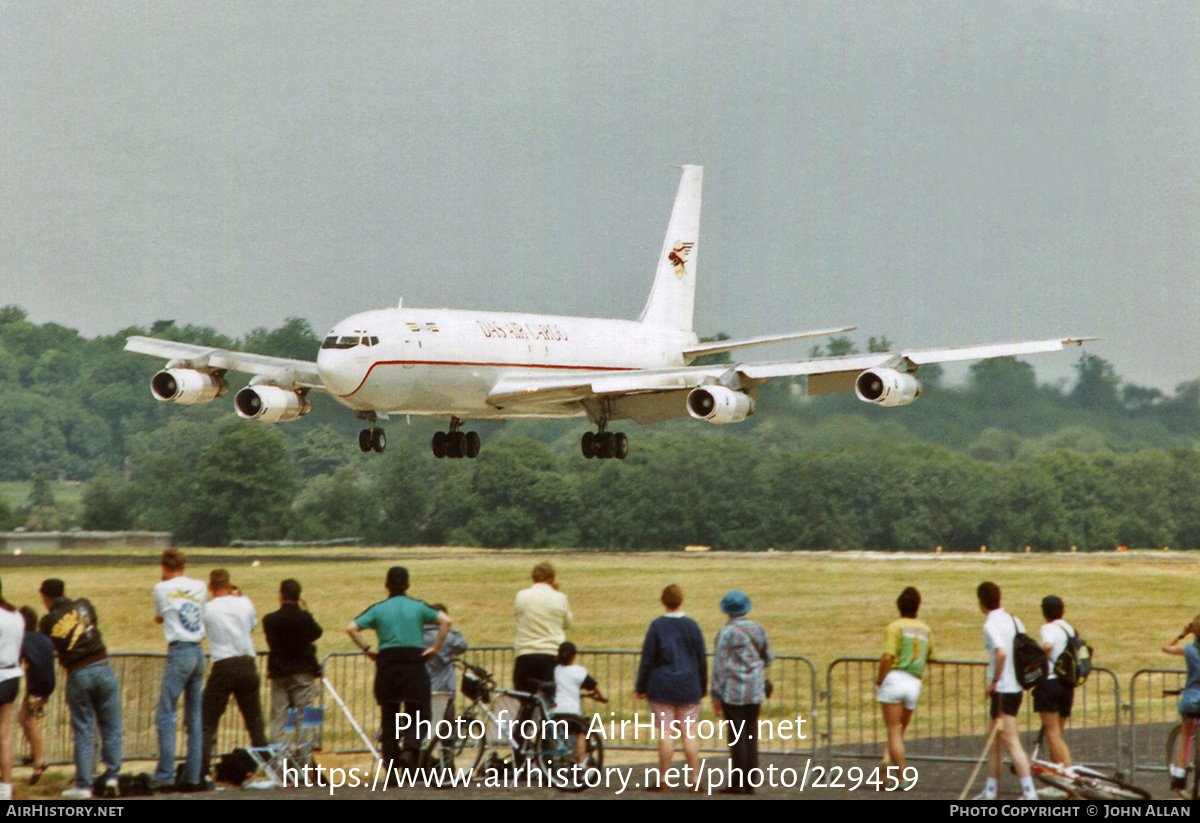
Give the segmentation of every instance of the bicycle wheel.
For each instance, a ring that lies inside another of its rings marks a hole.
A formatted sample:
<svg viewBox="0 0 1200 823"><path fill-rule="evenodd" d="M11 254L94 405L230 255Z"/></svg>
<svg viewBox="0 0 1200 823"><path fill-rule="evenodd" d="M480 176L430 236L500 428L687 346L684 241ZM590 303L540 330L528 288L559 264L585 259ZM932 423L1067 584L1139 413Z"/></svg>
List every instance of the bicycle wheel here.
<svg viewBox="0 0 1200 823"><path fill-rule="evenodd" d="M1075 795L1077 791L1076 779L1071 775L1067 773L1058 765L1035 759L1031 761L1031 772L1035 779L1049 786L1067 793L1069 795Z"/></svg>
<svg viewBox="0 0 1200 823"><path fill-rule="evenodd" d="M536 745L536 758L550 786L564 792L577 792L587 788L583 776L583 771L578 765L575 735L565 721L560 720L547 723L541 722L545 718L540 709L534 714L538 721L539 739Z"/></svg>
<svg viewBox="0 0 1200 823"><path fill-rule="evenodd" d="M604 760L603 743L602 735L598 733L588 734L586 741L587 749L587 759L586 764L588 768L602 769Z"/></svg>
<svg viewBox="0 0 1200 823"><path fill-rule="evenodd" d="M1134 785L1109 777L1087 775L1077 777L1075 793L1086 799L1095 800L1147 800L1152 799L1150 793Z"/></svg>

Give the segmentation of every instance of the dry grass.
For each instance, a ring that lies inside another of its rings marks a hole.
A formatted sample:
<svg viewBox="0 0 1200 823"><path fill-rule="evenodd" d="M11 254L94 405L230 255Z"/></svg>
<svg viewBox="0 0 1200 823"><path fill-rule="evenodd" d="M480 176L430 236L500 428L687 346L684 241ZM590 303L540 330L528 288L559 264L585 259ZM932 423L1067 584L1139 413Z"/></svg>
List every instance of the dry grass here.
<svg viewBox="0 0 1200 823"><path fill-rule="evenodd" d="M581 648L638 649L648 622L661 613L658 596L665 584L678 583L686 593L685 611L697 619L710 639L725 619L718 609L719 600L728 589L743 588L754 601L753 618L766 625L777 653L807 655L822 671L837 656L878 656L884 627L896 614L894 599L905 585L917 585L924 599L920 616L933 627L938 655L945 659L982 660L981 618L974 592L979 581L993 580L1002 587L1004 604L1034 632L1041 621L1039 602L1044 594L1057 593L1067 604L1067 617L1096 648L1096 663L1114 670L1124 679L1139 667L1175 667L1178 661L1160 653L1159 646L1200 610L1196 586L1200 555L1178 551L1061 555L906 555L769 553L619 554L418 549L381 551L379 561L330 562L324 551L305 563L272 558L272 552L247 552L245 564L230 566L234 581L253 599L261 615L276 608L279 580L296 576L315 617L326 629L320 652L352 649L342 627L365 607L385 596L382 583L387 567L400 562L411 570L413 596L447 604L457 626L474 646L512 643L512 595L528 584L529 569L542 558L554 562L576 618L571 637ZM161 628L154 624L150 590L160 575L152 560L145 566L8 569L3 574L3 594L15 604L39 604L36 591L45 576L63 576L69 595L89 597L96 606L106 641L113 651L162 651ZM188 573L205 579L213 564L194 561Z"/></svg>

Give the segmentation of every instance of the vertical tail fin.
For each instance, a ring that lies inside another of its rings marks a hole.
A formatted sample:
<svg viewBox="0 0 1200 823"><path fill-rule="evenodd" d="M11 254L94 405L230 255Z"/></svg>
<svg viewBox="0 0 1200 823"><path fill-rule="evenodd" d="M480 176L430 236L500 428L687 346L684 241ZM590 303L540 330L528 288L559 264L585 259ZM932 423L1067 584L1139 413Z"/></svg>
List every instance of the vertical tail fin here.
<svg viewBox="0 0 1200 823"><path fill-rule="evenodd" d="M649 298L639 318L640 322L653 326L685 331L692 331L701 203L703 167L695 165L684 165L681 179Z"/></svg>

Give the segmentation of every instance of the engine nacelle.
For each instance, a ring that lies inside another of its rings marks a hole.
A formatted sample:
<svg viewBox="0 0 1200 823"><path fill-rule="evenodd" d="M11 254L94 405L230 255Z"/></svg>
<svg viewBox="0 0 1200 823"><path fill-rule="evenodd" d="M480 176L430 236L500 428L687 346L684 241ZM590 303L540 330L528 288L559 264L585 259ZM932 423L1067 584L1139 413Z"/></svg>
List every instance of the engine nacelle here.
<svg viewBox="0 0 1200 823"><path fill-rule="evenodd" d="M222 376L186 368L163 369L155 374L151 381L152 395L158 400L186 405L209 402L222 396L228 391L229 385Z"/></svg>
<svg viewBox="0 0 1200 823"><path fill-rule="evenodd" d="M888 407L906 405L914 401L921 391L921 384L913 375L886 368L878 368L865 371L855 380L855 395L862 401Z"/></svg>
<svg viewBox="0 0 1200 823"><path fill-rule="evenodd" d="M235 408L238 416L244 419L267 423L289 422L307 414L311 409L311 404L306 397L296 392L269 385L251 385L240 390L235 396Z"/></svg>
<svg viewBox="0 0 1200 823"><path fill-rule="evenodd" d="M755 412L756 404L755 400L744 393L721 386L706 386L693 389L687 396L686 403L688 412L691 417L717 424L724 424L742 421Z"/></svg>

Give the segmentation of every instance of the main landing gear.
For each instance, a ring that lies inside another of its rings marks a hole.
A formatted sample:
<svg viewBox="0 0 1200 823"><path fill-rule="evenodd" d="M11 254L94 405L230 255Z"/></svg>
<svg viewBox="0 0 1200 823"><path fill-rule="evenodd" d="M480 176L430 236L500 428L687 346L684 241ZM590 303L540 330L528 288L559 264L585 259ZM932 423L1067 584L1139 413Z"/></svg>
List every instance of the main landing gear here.
<svg viewBox="0 0 1200 823"><path fill-rule="evenodd" d="M481 443L479 435L474 431L464 432L459 430L465 421L452 416L450 432L437 431L432 438L431 447L433 454L436 458L463 458L474 459L480 453Z"/></svg>
<svg viewBox="0 0 1200 823"><path fill-rule="evenodd" d="M582 435L580 443L582 453L584 457L590 459L594 457L602 459L610 458L625 459L629 449L628 439L624 433L606 431L602 422L597 433L586 432Z"/></svg>
<svg viewBox="0 0 1200 823"><path fill-rule="evenodd" d="M384 429L373 426L371 428L360 431L359 438L359 446L361 451L365 453L373 450L377 453L382 453L386 446L386 437Z"/></svg>

